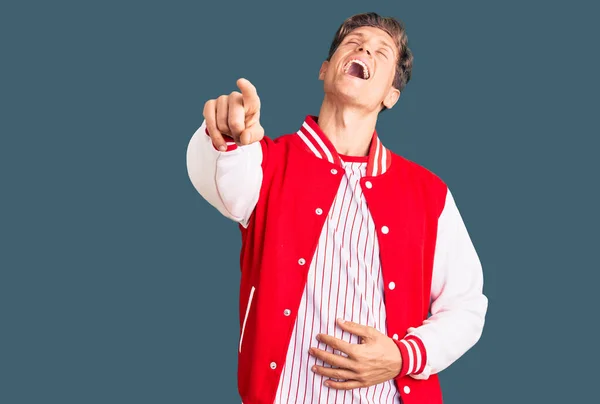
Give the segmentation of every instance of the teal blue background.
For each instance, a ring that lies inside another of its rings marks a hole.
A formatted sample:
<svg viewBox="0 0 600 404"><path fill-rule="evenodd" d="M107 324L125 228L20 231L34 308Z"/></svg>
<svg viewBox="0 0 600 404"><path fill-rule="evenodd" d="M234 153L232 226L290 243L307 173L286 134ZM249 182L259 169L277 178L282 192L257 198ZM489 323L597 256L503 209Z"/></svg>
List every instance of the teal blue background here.
<svg viewBox="0 0 600 404"><path fill-rule="evenodd" d="M297 131L305 115L318 113L323 94L318 72L337 27L351 14L372 11L404 20L414 58L413 76L395 108L382 114L377 129L388 148L436 172L451 188L483 265L489 309L481 341L440 375L446 403L574 403L594 401L598 359L595 293L598 287L598 105L597 8L578 2L529 1L377 2L354 1L285 3L172 1L168 2L12 1L0 5L0 160L2 177L0 231L0 403L239 403L236 382L236 357L238 337L239 230L201 198L187 178L185 153L188 141L201 123L204 101L235 90L235 79L243 76L255 83L262 101L262 121L269 137Z"/></svg>

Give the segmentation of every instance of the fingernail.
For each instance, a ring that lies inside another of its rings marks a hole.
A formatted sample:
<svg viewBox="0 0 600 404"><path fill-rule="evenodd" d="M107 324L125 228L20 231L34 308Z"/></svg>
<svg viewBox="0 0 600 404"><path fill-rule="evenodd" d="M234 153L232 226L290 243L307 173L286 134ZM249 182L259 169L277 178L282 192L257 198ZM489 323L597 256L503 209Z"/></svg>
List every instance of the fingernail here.
<svg viewBox="0 0 600 404"><path fill-rule="evenodd" d="M340 323L344 323L346 321L344 319L340 318L338 318L338 319Z"/></svg>
<svg viewBox="0 0 600 404"><path fill-rule="evenodd" d="M315 367L317 366L313 366L312 369L313 372L315 372L317 368Z"/></svg>
<svg viewBox="0 0 600 404"><path fill-rule="evenodd" d="M227 150L227 146L225 145L221 145L220 147L219 145L219 150L221 151L225 151Z"/></svg>

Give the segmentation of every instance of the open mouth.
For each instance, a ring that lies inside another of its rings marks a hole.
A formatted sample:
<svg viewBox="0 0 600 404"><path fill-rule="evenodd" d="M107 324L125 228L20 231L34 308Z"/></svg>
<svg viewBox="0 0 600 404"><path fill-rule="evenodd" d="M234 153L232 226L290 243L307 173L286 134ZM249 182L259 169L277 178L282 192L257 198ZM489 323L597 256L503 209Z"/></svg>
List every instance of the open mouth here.
<svg viewBox="0 0 600 404"><path fill-rule="evenodd" d="M346 64L344 68L344 72L353 76L366 80L368 80L370 76L370 73L366 64L358 59L352 59Z"/></svg>

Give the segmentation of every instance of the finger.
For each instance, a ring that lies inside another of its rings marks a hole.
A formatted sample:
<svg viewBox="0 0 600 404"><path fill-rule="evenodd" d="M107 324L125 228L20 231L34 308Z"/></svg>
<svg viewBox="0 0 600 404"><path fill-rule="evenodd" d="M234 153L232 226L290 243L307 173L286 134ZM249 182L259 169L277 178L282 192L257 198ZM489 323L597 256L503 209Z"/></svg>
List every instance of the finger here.
<svg viewBox="0 0 600 404"><path fill-rule="evenodd" d="M229 105L228 126L231 131L231 135L236 142L240 143L240 136L242 132L246 127L245 122L245 117L244 108L242 104L242 94L235 91L230 94L229 99Z"/></svg>
<svg viewBox="0 0 600 404"><path fill-rule="evenodd" d="M255 86L248 80L243 78L239 78L236 84L241 91L243 98L243 103L246 115L248 116L253 115L259 112L260 108L260 99L258 95Z"/></svg>
<svg viewBox="0 0 600 404"><path fill-rule="evenodd" d="M358 381L354 380L352 380L341 382L330 380L326 380L324 383L326 386L334 389L343 390L349 390L362 387L366 387L364 384Z"/></svg>
<svg viewBox="0 0 600 404"><path fill-rule="evenodd" d="M355 363L350 359L341 355L340 355L313 347L309 349L309 354L317 358L330 365L351 370L355 370Z"/></svg>
<svg viewBox="0 0 600 404"><path fill-rule="evenodd" d="M216 100L210 100L205 103L203 113L206 123L206 127L208 131L211 138L213 144L218 150L222 151L226 151L227 147L226 142L222 134L218 129L216 123Z"/></svg>
<svg viewBox="0 0 600 404"><path fill-rule="evenodd" d="M374 331L378 331L372 327L359 324L341 319L337 319L338 324L342 329L351 333L352 334L362 337L366 339L374 337L376 333Z"/></svg>
<svg viewBox="0 0 600 404"><path fill-rule="evenodd" d="M313 372L323 376L345 381L348 380L355 380L358 375L356 373L347 369L339 368L334 368L322 366L315 365L311 368Z"/></svg>
<svg viewBox="0 0 600 404"><path fill-rule="evenodd" d="M317 334L316 339L321 342L337 350L345 353L350 356L353 352L355 345L348 342L326 334Z"/></svg>
<svg viewBox="0 0 600 404"><path fill-rule="evenodd" d="M246 129L241 133L240 138L240 144L245 145L250 144L261 140L264 136L264 130L262 126L258 123Z"/></svg>
<svg viewBox="0 0 600 404"><path fill-rule="evenodd" d="M230 131L228 123L228 111L229 107L228 102L228 96L224 95L218 97L216 103L216 123L217 127L221 133L226 135L230 135Z"/></svg>

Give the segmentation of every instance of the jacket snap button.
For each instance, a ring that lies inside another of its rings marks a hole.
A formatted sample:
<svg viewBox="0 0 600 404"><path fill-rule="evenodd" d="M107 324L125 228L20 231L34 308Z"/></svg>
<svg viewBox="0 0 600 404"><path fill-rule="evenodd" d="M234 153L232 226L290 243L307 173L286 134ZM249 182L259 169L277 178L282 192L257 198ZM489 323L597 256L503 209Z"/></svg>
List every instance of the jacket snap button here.
<svg viewBox="0 0 600 404"><path fill-rule="evenodd" d="M384 234L388 234L389 232L389 228L387 226L383 226L381 229L382 233Z"/></svg>
<svg viewBox="0 0 600 404"><path fill-rule="evenodd" d="M317 208L316 210L316 214L319 215L321 215L323 212L321 208Z"/></svg>
<svg viewBox="0 0 600 404"><path fill-rule="evenodd" d="M370 181L366 181L365 184L366 188L371 189L372 187L372 183Z"/></svg>
<svg viewBox="0 0 600 404"><path fill-rule="evenodd" d="M389 285L389 289L392 290L395 288L395 284L394 282L390 282Z"/></svg>
<svg viewBox="0 0 600 404"><path fill-rule="evenodd" d="M398 340L399 338L398 334L393 334L392 338L395 340Z"/></svg>
<svg viewBox="0 0 600 404"><path fill-rule="evenodd" d="M404 386L403 390L405 394L409 394L410 392L410 387L408 386Z"/></svg>
<svg viewBox="0 0 600 404"><path fill-rule="evenodd" d="M298 261L298 262L300 265L304 265L306 261L304 260L306 259L300 258Z"/></svg>
<svg viewBox="0 0 600 404"><path fill-rule="evenodd" d="M331 173L335 175L335 173L336 175L338 171L335 169L331 169Z"/></svg>
<svg viewBox="0 0 600 404"><path fill-rule="evenodd" d="M284 310L284 315L287 316L289 316L291 314L291 310L287 309Z"/></svg>
<svg viewBox="0 0 600 404"><path fill-rule="evenodd" d="M275 362L271 362L270 365L271 369L275 369L277 366Z"/></svg>

